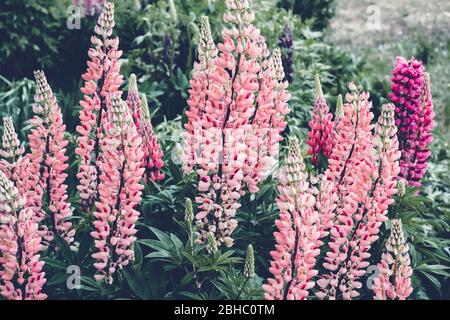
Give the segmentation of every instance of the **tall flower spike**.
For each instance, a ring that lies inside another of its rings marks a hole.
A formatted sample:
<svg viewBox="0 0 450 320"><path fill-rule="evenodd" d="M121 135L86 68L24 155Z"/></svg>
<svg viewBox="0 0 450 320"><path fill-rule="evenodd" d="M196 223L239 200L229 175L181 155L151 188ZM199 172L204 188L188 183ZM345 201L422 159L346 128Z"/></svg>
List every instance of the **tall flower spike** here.
<svg viewBox="0 0 450 320"><path fill-rule="evenodd" d="M65 183L68 158L65 154L68 141L63 138L66 128L63 122L61 110L43 72L35 71L36 87L35 103L32 108L36 114L31 121L32 129L29 135L29 142L30 152L26 157L22 166L20 175L21 179L19 189L23 189L27 198L27 206L34 210L36 220L44 230L43 238L49 242L53 240L54 232L64 239L69 243L73 242L75 231L72 227L72 223L68 220L73 214L68 198L67 190L68 186Z"/></svg>
<svg viewBox="0 0 450 320"><path fill-rule="evenodd" d="M143 142L142 147L144 154L142 165L145 169L144 181L162 181L164 178L164 174L160 171L164 165L162 158L164 155L159 145L155 134L154 133L150 113L146 96L142 94L142 100L139 94L136 76L132 74L129 81L129 87L127 101L128 108L130 109L136 128L141 137Z"/></svg>
<svg viewBox="0 0 450 320"><path fill-rule="evenodd" d="M380 263L378 265L379 274L373 281L372 290L375 292L374 299L379 300L397 299L404 300L408 298L413 291L411 284L412 269L410 266L409 247L405 240L401 220L399 219L393 219L391 227L391 233L386 243L386 251L382 255Z"/></svg>
<svg viewBox="0 0 450 320"><path fill-rule="evenodd" d="M314 209L315 203L315 198L308 181L308 177L300 151L297 138L292 138L289 144L289 152L280 173L280 184L278 188L280 194L277 201L280 212L279 218L275 221L278 231L274 233L276 241L275 250L271 252L272 260L269 270L273 275L263 287L266 299L275 299L302 300L307 298L310 290L315 284L313 279L318 273L316 266L316 258L320 252L319 248L321 241L320 222L318 212Z"/></svg>
<svg viewBox="0 0 450 320"><path fill-rule="evenodd" d="M240 206L239 199L247 192L254 193L258 191L258 183L270 172L271 161L277 154L277 145L281 138L281 133L285 127L284 115L288 112L287 102L289 96L286 90L287 86L279 77L282 73L281 61L276 50L271 58L259 30L252 23L254 16L246 0L226 0L227 11L224 15L224 21L232 26L221 31L223 42L218 45L218 54L207 32L203 31L199 49L199 61L195 65L189 94L185 140L184 170L188 173L194 169L199 178L197 199L198 209L196 216L201 235L199 241L205 242L207 234L213 233L220 244L232 246L234 241L231 236L237 225L236 212ZM208 30L206 20L202 20L203 30Z"/></svg>
<svg viewBox="0 0 450 320"><path fill-rule="evenodd" d="M279 40L279 46L282 51L282 63L285 74L285 80L291 83L293 79L293 52L294 54L293 45L293 32L290 23L286 22L282 30L282 33Z"/></svg>
<svg viewBox="0 0 450 320"><path fill-rule="evenodd" d="M418 125L415 146L416 146L411 158L411 165L408 169L406 180L413 186L418 187L422 186L420 180L422 179L425 173L431 153L429 146L433 139L432 132L434 125L434 118L433 103L430 88L430 75L426 72L424 75L424 82L422 88L420 99L420 105Z"/></svg>
<svg viewBox="0 0 450 320"><path fill-rule="evenodd" d="M348 290L347 280L343 278L347 271L344 264L349 256L350 238L355 227L362 219L363 206L367 195L371 190L376 171L375 162L375 154L372 142L373 138L371 131L373 127L371 123L373 116L370 110L372 104L368 101L369 93L361 92L361 88L352 83L348 86L352 92L346 95L347 102L343 106L343 113L337 125L334 146L328 162L328 167L324 174L325 178L333 183L334 191L337 195L336 211L333 224L330 230L329 250L326 255L323 267L328 270L330 274L324 274L318 282L320 289L316 294L319 298L335 299L341 297L348 299L358 295L357 290L352 289Z"/></svg>
<svg viewBox="0 0 450 320"><path fill-rule="evenodd" d="M126 102L131 112L133 120L136 126L136 129L140 132L141 110L142 106L141 100L138 89L137 83L137 79L135 74L131 74L130 76L128 90L127 98Z"/></svg>
<svg viewBox="0 0 450 320"><path fill-rule="evenodd" d="M108 121L105 125L105 136L102 142L102 150L103 154L101 166L103 170L100 176L99 193L99 201L95 202L96 210L94 214L95 219L93 223L95 230L90 233L95 240L96 251L92 256L96 261L93 266L99 271L95 277L98 281L104 280L108 283L113 283L113 276L117 269L127 265L133 258L134 253L132 247L136 239L134 235L137 231L135 225L140 213L134 208L140 203L143 186L139 183L145 169L141 167L143 153L141 147L142 140L137 131L126 103L121 100L119 96L112 96L107 98L111 101L112 109L108 116Z"/></svg>
<svg viewBox="0 0 450 320"><path fill-rule="evenodd" d="M157 182L164 180L164 175L161 171L164 165L163 159L164 155L158 142L152 125L150 113L146 96L142 94L142 106L140 126L139 134L141 135L142 141L142 147L144 154L142 161L142 165L145 170L144 177L145 181L151 180Z"/></svg>
<svg viewBox="0 0 450 320"><path fill-rule="evenodd" d="M45 274L42 270L44 262L40 260L39 252L43 250L41 242L41 238L38 234L38 225L33 218L34 212L29 208L24 208L26 201L24 197L20 194L18 190L2 171L0 171L0 280L0 293L5 299L12 300L44 300L48 296L42 292L43 287L46 281Z"/></svg>
<svg viewBox="0 0 450 320"><path fill-rule="evenodd" d="M316 74L315 81L315 93L316 97L311 121L309 123L310 130L308 133L309 139L307 143L309 146L308 152L312 157L312 162L315 166L319 165L321 156L329 159L333 145L333 129L334 125L332 119L332 115L329 111L329 109L325 100L321 85L319 76Z"/></svg>
<svg viewBox="0 0 450 320"><path fill-rule="evenodd" d="M362 285L360 278L365 274L365 270L369 264L368 260L370 256L369 252L373 243L378 240L380 228L383 222L387 220L387 215L388 207L394 203L393 195L397 193L396 185L397 185L396 179L400 170L398 160L400 157L400 153L398 149L397 131L394 118L394 105L390 104L386 104L382 106L382 111L375 129L375 136L374 136L376 155L376 166L373 184L364 201L364 207L359 215L361 216L351 235L349 245L350 253L343 265L347 269L347 273L342 277L345 283L340 286L344 299L348 292L353 297L352 291L361 287Z"/></svg>
<svg viewBox="0 0 450 320"><path fill-rule="evenodd" d="M194 65L193 77L190 81L190 87L189 92L190 96L187 102L189 107L186 114L188 120L185 126L185 151L183 155L184 169L185 173L190 173L196 163L198 158L201 157L202 139L205 133L202 129L203 118L205 113L208 99L207 95L215 68L214 61L217 56L217 49L213 41L208 17L202 15L201 22L201 34L200 43L198 49L198 60Z"/></svg>
<svg viewBox="0 0 450 320"><path fill-rule="evenodd" d="M80 124L76 129L79 134L77 141L78 145L75 151L80 161L78 176L79 182L78 188L82 201L84 211L89 211L91 206L98 197L98 188L101 156L100 149L101 141L104 135L105 125L110 106L107 102L107 96L121 93L119 89L122 83L119 59L122 55L122 51L118 50L119 39L112 36L114 24L114 3L106 1L95 29L96 35L91 37L92 46L88 53L90 59L87 63L87 70L82 76L85 83L81 90L85 98L79 103L82 107L80 114Z"/></svg>
<svg viewBox="0 0 450 320"><path fill-rule="evenodd" d="M421 62L413 58L408 61L402 57L397 57L393 73L391 84L391 92L389 96L395 107L395 114L396 124L398 128L399 148L402 154L400 162L400 178L405 178L411 186L420 187L420 181L426 169L426 163L430 154L427 148L432 139L431 132L434 114L432 108L431 94L429 92L429 80L425 81L424 71L425 69Z"/></svg>

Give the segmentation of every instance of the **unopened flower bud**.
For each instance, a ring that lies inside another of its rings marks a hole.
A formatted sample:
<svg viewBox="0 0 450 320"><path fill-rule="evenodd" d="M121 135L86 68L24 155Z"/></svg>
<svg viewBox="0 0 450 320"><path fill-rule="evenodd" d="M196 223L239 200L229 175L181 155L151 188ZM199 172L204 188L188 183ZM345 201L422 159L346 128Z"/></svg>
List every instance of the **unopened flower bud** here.
<svg viewBox="0 0 450 320"><path fill-rule="evenodd" d="M245 263L244 268L244 276L248 278L254 277L255 275L255 267L254 256L254 252L253 248L251 244L249 244L247 248Z"/></svg>

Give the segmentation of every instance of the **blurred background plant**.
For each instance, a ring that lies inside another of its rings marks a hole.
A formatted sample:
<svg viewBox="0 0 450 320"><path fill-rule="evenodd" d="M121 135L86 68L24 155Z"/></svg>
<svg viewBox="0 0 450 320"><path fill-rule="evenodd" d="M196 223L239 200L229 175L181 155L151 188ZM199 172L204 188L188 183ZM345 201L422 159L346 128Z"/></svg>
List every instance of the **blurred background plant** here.
<svg viewBox="0 0 450 320"><path fill-rule="evenodd" d="M279 212L275 204L277 180L276 175L265 181L257 194L244 196L238 216L239 226L235 232L236 246L227 250L191 243L188 222L185 213L186 198L193 199L196 181L190 176L183 176L179 159L179 153L189 80L196 55L200 19L203 14L209 16L215 41L220 37L224 7L223 0L116 0L116 29L120 39L120 49L124 51L122 72L127 80L130 73L137 73L140 91L147 95L158 139L165 154L165 181L161 184L151 183L147 185L144 199L140 206L139 239L135 246L135 262L121 273L121 279L109 287L92 281L87 268L81 270L81 290L69 290L62 285L68 278L67 265L90 265L92 244L85 219L78 224L77 251L64 248L61 261L48 260L46 266L49 282L47 291L51 298L129 298L256 299L262 297L261 283L268 275L269 248L273 247L274 220ZM414 56L424 62L431 76L437 123L434 133L431 162L420 195L409 189L395 208L401 217L413 251L415 298L449 298L450 232L450 165L449 144L450 105L449 58L450 41L439 30L443 20L435 19L436 26L424 36L414 36L423 26L405 30L401 38L383 29L374 39L365 26L366 8L373 2L351 0L339 1L315 0L252 0L252 7L257 14L255 23L266 37L269 48L279 46L284 26L289 24L292 34L292 57L287 48L282 48L283 56L292 60L291 111L287 133L304 139L314 100L314 76L319 73L328 104L333 112L339 94L345 94L348 82L354 80L370 91L376 116L382 103L387 101L392 67L397 55ZM66 23L71 0L3 0L0 5L0 116L12 115L21 140L25 142L35 86L29 79L34 69L44 68L57 96L67 127L70 163L74 163L75 128L78 122L80 77L84 70L90 38L97 15L81 17L81 29L68 30ZM246 281L244 263L248 244L253 244L255 275ZM78 201L74 196L76 165L69 169L69 190L75 209ZM408 10L429 10L447 12L441 8L420 3ZM377 258L383 247L383 237L372 250ZM401 21L404 11L391 9L389 13ZM403 0L395 6L408 7ZM380 7L389 1L381 0Z"/></svg>

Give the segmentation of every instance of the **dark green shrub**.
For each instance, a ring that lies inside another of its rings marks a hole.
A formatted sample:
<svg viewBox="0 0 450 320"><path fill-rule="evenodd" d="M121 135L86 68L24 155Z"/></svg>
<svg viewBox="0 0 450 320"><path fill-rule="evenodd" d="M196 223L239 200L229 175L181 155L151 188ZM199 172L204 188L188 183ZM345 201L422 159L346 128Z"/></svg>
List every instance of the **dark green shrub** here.
<svg viewBox="0 0 450 320"><path fill-rule="evenodd" d="M280 0L279 5L283 8L290 10L295 14L300 16L304 20L312 20L313 24L313 28L317 30L321 30L325 29L328 25L330 19L334 16L335 12L335 7L334 0Z"/></svg>

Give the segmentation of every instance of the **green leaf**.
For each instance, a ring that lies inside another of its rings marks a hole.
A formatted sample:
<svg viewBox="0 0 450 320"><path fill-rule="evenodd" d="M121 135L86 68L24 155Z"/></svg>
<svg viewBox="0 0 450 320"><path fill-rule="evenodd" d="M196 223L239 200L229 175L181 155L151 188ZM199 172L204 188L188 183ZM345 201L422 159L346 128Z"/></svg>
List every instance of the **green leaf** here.
<svg viewBox="0 0 450 320"><path fill-rule="evenodd" d="M193 281L194 277L195 277L195 273L193 272L189 272L191 273L186 274L182 279L180 283L180 286L183 287L192 281Z"/></svg>
<svg viewBox="0 0 450 320"><path fill-rule="evenodd" d="M41 259L45 262L45 264L54 268L63 270L67 270L67 265L62 262L49 257L45 257Z"/></svg>
<svg viewBox="0 0 450 320"><path fill-rule="evenodd" d="M90 253L93 242L93 238L91 237L89 233L85 233L80 241L80 243L78 251L78 260L80 263L86 259L86 258L89 254Z"/></svg>
<svg viewBox="0 0 450 320"><path fill-rule="evenodd" d="M169 252L165 251L157 251L150 253L145 256L145 258L171 258L172 256Z"/></svg>
<svg viewBox="0 0 450 320"><path fill-rule="evenodd" d="M153 227L149 227L149 228L156 236L161 242L165 244L170 245L172 242L171 238L165 233Z"/></svg>
<svg viewBox="0 0 450 320"><path fill-rule="evenodd" d="M441 288L441 284L439 280L431 274L421 271L418 272L420 273L428 279L435 287L439 289Z"/></svg>
<svg viewBox="0 0 450 320"><path fill-rule="evenodd" d="M176 183L177 183L183 179L183 174L179 166L175 164L172 160L173 159L169 159L168 163L169 165L168 167L172 177L175 182Z"/></svg>
<svg viewBox="0 0 450 320"><path fill-rule="evenodd" d="M152 249L161 251L165 251L169 252L170 250L170 246L167 245L162 242L157 240L146 239L144 240L139 240L139 243L152 248Z"/></svg>
<svg viewBox="0 0 450 320"><path fill-rule="evenodd" d="M143 259L143 255L142 250L138 242L137 241L134 245L134 252L135 256L134 265L137 269L140 269L142 265Z"/></svg>
<svg viewBox="0 0 450 320"><path fill-rule="evenodd" d="M421 273L426 273L431 272L437 274L442 275L446 277L450 277L450 273L445 271L450 269L450 267L445 266L441 265L431 265L423 264L413 269L419 271L424 271ZM429 272L424 272L427 271Z"/></svg>
<svg viewBox="0 0 450 320"><path fill-rule="evenodd" d="M52 285L64 283L67 279L68 278L68 274L64 273L57 273L48 281L47 285Z"/></svg>
<svg viewBox="0 0 450 320"><path fill-rule="evenodd" d="M59 236L55 234L54 238L56 242L60 252L67 262L72 263L73 259L72 251L70 247L66 241Z"/></svg>
<svg viewBox="0 0 450 320"><path fill-rule="evenodd" d="M139 298L143 299L147 299L147 294L144 286L142 286L143 282L139 279L137 279L136 274L137 273L132 272L131 273L127 267L123 271L124 276L129 286L132 290Z"/></svg>

